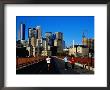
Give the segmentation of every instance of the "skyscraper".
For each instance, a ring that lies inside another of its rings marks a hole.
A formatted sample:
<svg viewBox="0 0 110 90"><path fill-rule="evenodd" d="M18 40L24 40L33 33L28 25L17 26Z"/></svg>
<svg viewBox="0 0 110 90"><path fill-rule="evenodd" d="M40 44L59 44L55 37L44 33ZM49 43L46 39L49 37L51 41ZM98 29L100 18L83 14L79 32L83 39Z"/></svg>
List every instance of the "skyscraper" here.
<svg viewBox="0 0 110 90"><path fill-rule="evenodd" d="M39 26L36 27L37 33L37 39L42 39L41 27Z"/></svg>
<svg viewBox="0 0 110 90"><path fill-rule="evenodd" d="M35 37L32 37L31 40L31 45L34 47L36 47L36 41Z"/></svg>
<svg viewBox="0 0 110 90"><path fill-rule="evenodd" d="M64 40L62 41L63 49L65 49L65 41Z"/></svg>
<svg viewBox="0 0 110 90"><path fill-rule="evenodd" d="M36 39L37 39L37 32L36 28L33 28L33 34Z"/></svg>
<svg viewBox="0 0 110 90"><path fill-rule="evenodd" d="M89 40L88 38L88 46L90 49L94 49L94 39L90 38Z"/></svg>
<svg viewBox="0 0 110 90"><path fill-rule="evenodd" d="M31 38L32 36L32 29L30 28L28 28L28 38Z"/></svg>
<svg viewBox="0 0 110 90"><path fill-rule="evenodd" d="M30 28L28 28L28 42L29 46L31 46L31 42L32 34L32 29Z"/></svg>
<svg viewBox="0 0 110 90"><path fill-rule="evenodd" d="M42 45L44 50L47 50L47 45L46 38L43 38L42 41Z"/></svg>
<svg viewBox="0 0 110 90"><path fill-rule="evenodd" d="M45 33L46 39L46 41L48 45L52 46L52 32L47 32Z"/></svg>
<svg viewBox="0 0 110 90"><path fill-rule="evenodd" d="M61 32L55 32L56 39L61 40L63 40L63 33Z"/></svg>
<svg viewBox="0 0 110 90"><path fill-rule="evenodd" d="M52 39L52 32L46 32L45 34L46 38L48 38Z"/></svg>
<svg viewBox="0 0 110 90"><path fill-rule="evenodd" d="M25 40L25 24L20 24L20 40Z"/></svg>
<svg viewBox="0 0 110 90"><path fill-rule="evenodd" d="M55 32L55 35L54 46L58 47L57 48L57 53L62 53L63 51L63 33L61 32Z"/></svg>
<svg viewBox="0 0 110 90"><path fill-rule="evenodd" d="M36 29L35 28L31 29L33 28L28 28L28 44L29 48L28 46L27 49L29 52L30 57L31 55L35 57L36 51Z"/></svg>
<svg viewBox="0 0 110 90"><path fill-rule="evenodd" d="M86 46L88 45L88 38L85 37L84 33L83 31L82 40L82 44Z"/></svg>

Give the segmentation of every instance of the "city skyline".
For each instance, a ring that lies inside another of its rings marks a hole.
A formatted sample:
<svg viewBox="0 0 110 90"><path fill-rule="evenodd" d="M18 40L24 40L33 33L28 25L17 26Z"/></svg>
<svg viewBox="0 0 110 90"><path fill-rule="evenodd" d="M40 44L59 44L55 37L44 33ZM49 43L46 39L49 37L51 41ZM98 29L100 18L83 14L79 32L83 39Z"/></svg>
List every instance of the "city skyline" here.
<svg viewBox="0 0 110 90"><path fill-rule="evenodd" d="M73 41L72 43L73 39L75 42L75 44L82 44L82 36L83 32L85 32L85 36L88 38L94 38L94 16L17 16L16 19L16 39L18 39L18 32L20 28L20 24L22 23L26 25L25 32L25 38L27 41L28 37L28 28L36 28L36 26L40 26L41 27L42 37L45 37L45 33L47 32L51 32L53 33L58 32L62 32L64 37L64 39L66 46L68 46L72 45Z"/></svg>

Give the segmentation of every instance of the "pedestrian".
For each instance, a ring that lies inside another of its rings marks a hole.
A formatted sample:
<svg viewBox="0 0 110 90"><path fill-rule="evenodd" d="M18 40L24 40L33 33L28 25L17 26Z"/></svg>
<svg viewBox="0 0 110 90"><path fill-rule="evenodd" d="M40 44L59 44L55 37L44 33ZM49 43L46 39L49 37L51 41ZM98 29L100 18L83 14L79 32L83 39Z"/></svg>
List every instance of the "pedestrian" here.
<svg viewBox="0 0 110 90"><path fill-rule="evenodd" d="M48 72L50 68L50 62L51 58L48 56L46 59L48 68Z"/></svg>
<svg viewBox="0 0 110 90"><path fill-rule="evenodd" d="M72 66L72 69L74 69L75 64L75 60L73 56L72 56L69 61Z"/></svg>
<svg viewBox="0 0 110 90"><path fill-rule="evenodd" d="M65 63L65 70L69 69L68 68L68 60L67 56L63 59Z"/></svg>

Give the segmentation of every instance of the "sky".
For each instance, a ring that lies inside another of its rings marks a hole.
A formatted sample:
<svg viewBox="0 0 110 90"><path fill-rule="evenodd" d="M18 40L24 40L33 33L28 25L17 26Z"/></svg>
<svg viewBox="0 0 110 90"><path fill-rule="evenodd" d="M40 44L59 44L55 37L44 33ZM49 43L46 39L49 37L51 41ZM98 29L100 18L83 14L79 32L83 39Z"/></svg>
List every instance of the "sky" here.
<svg viewBox="0 0 110 90"><path fill-rule="evenodd" d="M36 28L36 26L40 26L42 31L42 36L45 37L45 32L51 32L53 33L58 32L62 32L63 34L64 39L66 46L68 46L72 45L74 39L74 43L77 44L82 44L82 35L84 31L85 36L88 38L94 38L94 16L16 16L16 39L18 39L18 32L20 28L20 24L22 23L26 25L25 32L25 38L27 41L28 37L28 28Z"/></svg>

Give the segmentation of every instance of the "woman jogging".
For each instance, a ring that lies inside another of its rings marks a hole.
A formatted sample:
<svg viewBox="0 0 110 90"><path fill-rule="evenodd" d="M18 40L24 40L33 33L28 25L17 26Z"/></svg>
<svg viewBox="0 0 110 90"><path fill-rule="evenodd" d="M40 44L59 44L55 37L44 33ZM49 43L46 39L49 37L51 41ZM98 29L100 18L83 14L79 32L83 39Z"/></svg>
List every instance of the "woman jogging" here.
<svg viewBox="0 0 110 90"><path fill-rule="evenodd" d="M65 70L69 69L68 68L68 60L67 56L63 59L65 63Z"/></svg>
<svg viewBox="0 0 110 90"><path fill-rule="evenodd" d="M50 68L50 62L51 58L48 56L46 59L48 67L48 72Z"/></svg>
<svg viewBox="0 0 110 90"><path fill-rule="evenodd" d="M69 59L71 60L69 61L72 66L72 69L74 69L75 63L75 59L73 57Z"/></svg>

